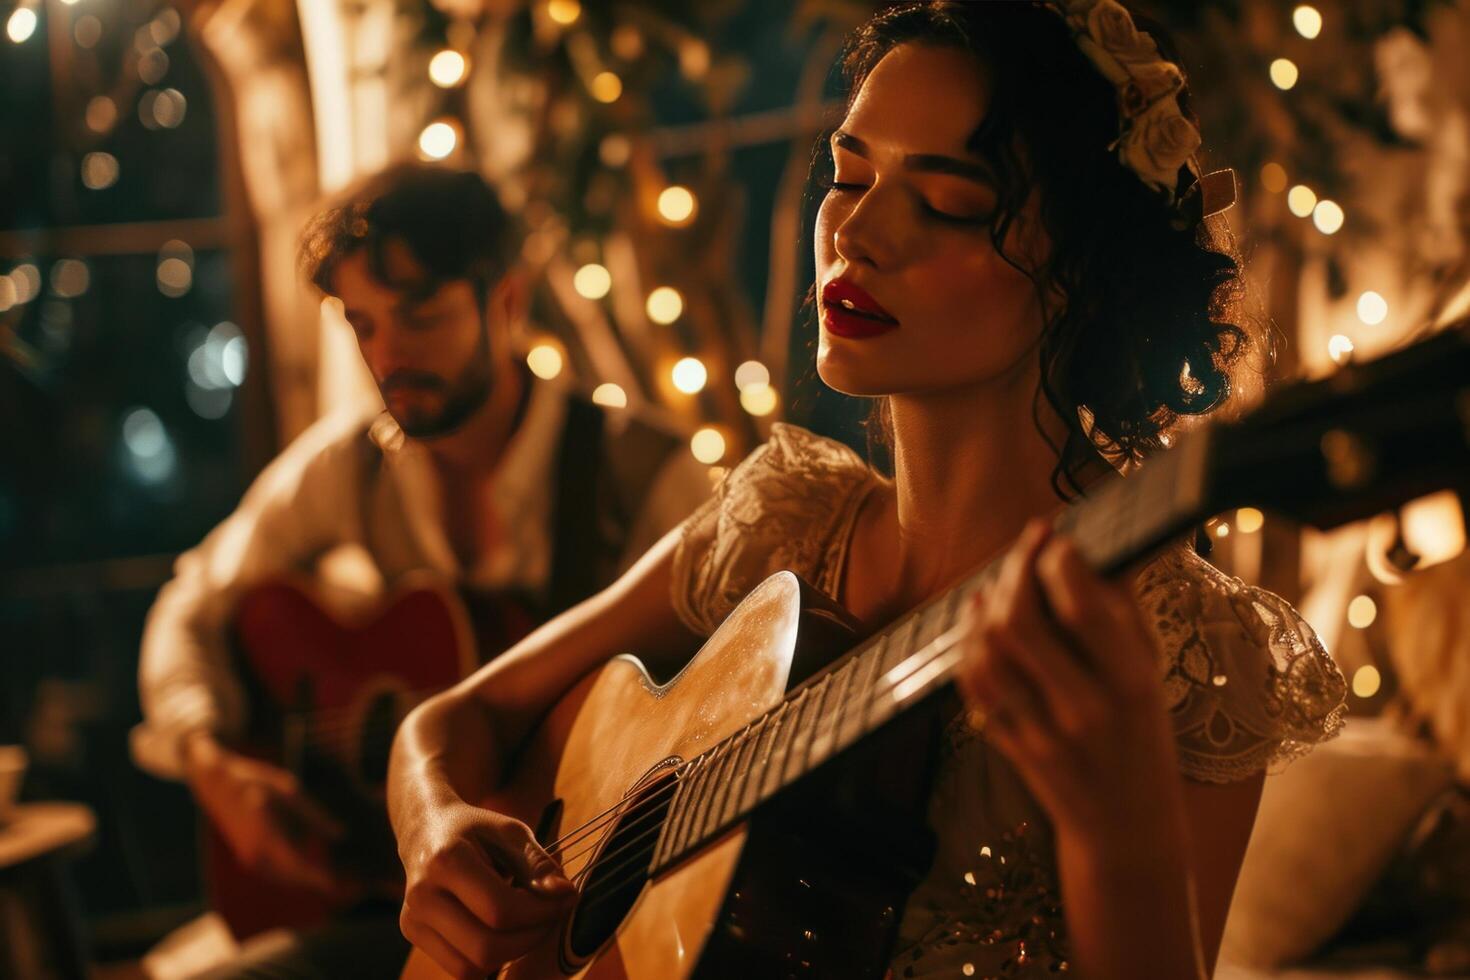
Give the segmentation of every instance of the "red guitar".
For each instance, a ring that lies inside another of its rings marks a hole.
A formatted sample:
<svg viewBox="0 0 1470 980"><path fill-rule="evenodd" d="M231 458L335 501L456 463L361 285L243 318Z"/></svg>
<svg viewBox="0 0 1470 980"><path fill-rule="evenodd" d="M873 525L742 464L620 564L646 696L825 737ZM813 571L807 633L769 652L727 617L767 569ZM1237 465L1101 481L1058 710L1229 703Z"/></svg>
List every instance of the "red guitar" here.
<svg viewBox="0 0 1470 980"><path fill-rule="evenodd" d="M310 586L300 581L276 581L247 591L235 613L235 633L242 669L252 696L252 732L247 744L235 748L277 764L294 773L308 792L347 828L333 848L332 861L346 878L385 884L385 894L403 877L386 817L382 791L391 739L401 719L416 703L463 678L477 663L469 619L457 593L436 584L418 583L397 588L364 613L347 622L326 611ZM242 866L216 831L205 829L206 886L212 907L223 916L238 940L275 927L306 928L330 918L345 900L267 878Z"/></svg>

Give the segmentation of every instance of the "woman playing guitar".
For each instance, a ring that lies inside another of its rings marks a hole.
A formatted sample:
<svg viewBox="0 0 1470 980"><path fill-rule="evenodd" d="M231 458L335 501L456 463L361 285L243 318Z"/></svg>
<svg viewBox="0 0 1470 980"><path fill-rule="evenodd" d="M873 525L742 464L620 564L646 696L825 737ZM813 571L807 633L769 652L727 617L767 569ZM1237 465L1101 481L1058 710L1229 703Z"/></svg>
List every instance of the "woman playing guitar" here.
<svg viewBox="0 0 1470 980"><path fill-rule="evenodd" d="M509 774L518 748L550 706L583 675L626 649L676 665L768 574L789 567L874 629L941 592L982 561L1009 549L998 574L968 609L965 652L929 806L935 858L904 908L888 968L895 977L940 975L1195 978L1211 973L1267 766L1333 734L1340 722L1343 681L1310 630L1284 601L1222 575L1180 543L1119 582L1098 576L1048 521L1068 498L1169 443L1182 418L1221 409L1257 341L1239 304L1240 271L1218 211L1219 174L1200 180L1192 154L1199 142L1180 71L1112 0L1060 4L920 2L890 7L863 26L848 48L849 110L831 140L834 170L815 224L818 371L831 388L877 400L876 423L891 441L893 476L882 476L840 445L786 425L727 478L719 496L664 539L616 584L534 633L500 660L415 711L398 734L390 774L390 808L409 882L401 923L407 938L453 976L485 975L548 941L578 894L525 822L479 806Z"/></svg>

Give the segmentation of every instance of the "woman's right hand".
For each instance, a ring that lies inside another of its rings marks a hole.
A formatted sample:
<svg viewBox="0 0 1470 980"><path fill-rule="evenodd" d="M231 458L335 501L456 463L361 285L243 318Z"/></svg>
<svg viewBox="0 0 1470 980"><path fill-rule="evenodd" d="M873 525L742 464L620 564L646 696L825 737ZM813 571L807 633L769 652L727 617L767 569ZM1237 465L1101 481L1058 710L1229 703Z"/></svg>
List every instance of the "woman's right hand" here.
<svg viewBox="0 0 1470 980"><path fill-rule="evenodd" d="M570 908L577 892L554 859L541 848L527 825L507 816L459 801L422 808L418 828L399 827L399 848L407 876L407 889L399 923L405 937L454 977L483 977L531 950L548 935Z"/></svg>

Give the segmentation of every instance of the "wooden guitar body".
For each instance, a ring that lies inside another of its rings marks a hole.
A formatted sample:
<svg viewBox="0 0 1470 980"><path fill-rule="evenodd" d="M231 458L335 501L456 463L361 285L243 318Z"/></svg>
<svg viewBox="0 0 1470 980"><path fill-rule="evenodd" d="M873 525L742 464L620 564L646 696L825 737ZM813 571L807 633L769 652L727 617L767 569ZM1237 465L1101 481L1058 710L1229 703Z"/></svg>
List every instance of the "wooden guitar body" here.
<svg viewBox="0 0 1470 980"><path fill-rule="evenodd" d="M463 678L475 664L470 629L456 593L429 581L405 584L348 621L326 610L308 582L287 579L256 586L243 596L234 618L236 648L252 702L251 735L237 750L293 771L311 796L342 822L348 831L329 856L346 875L371 883L402 879L387 821L382 789L392 735L403 715L421 700ZM240 940L275 927L306 928L321 923L357 900L356 892L334 896L276 881L240 864L224 841L206 824L204 845L205 881L210 903Z"/></svg>
<svg viewBox="0 0 1470 980"><path fill-rule="evenodd" d="M911 738L866 744L770 803L673 868L651 879L635 874L622 900L594 901L619 890L604 887L626 864L617 855L630 836L612 823L561 853L564 869L583 889L577 908L551 941L502 969L503 980L544 980L555 977L673 980L689 977L881 977L904 899L929 863L929 836L923 822L933 724L915 714ZM791 690L853 641L846 616L790 573L779 572L750 595L672 682L656 687L636 658L621 656L586 678L558 703L526 746L504 791L482 804L526 821L544 843L564 836L669 778L673 767L700 754L782 701ZM446 976L417 950L404 973L408 979Z"/></svg>

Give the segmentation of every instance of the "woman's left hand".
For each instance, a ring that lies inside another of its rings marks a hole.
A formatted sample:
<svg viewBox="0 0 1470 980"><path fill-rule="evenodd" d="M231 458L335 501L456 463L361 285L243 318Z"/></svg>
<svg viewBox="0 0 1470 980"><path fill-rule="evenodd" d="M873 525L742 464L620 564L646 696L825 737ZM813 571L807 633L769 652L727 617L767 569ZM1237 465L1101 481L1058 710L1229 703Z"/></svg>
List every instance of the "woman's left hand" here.
<svg viewBox="0 0 1470 980"><path fill-rule="evenodd" d="M1050 818L1059 840L1105 849L1146 841L1149 834L1176 830L1182 815L1181 785L1159 672L1159 654L1127 582L1109 582L1088 567L1069 538L1052 534L1046 522L1033 521L1006 556L997 579L974 600L963 662L955 678L974 718L983 719L984 736L1009 759Z"/></svg>

